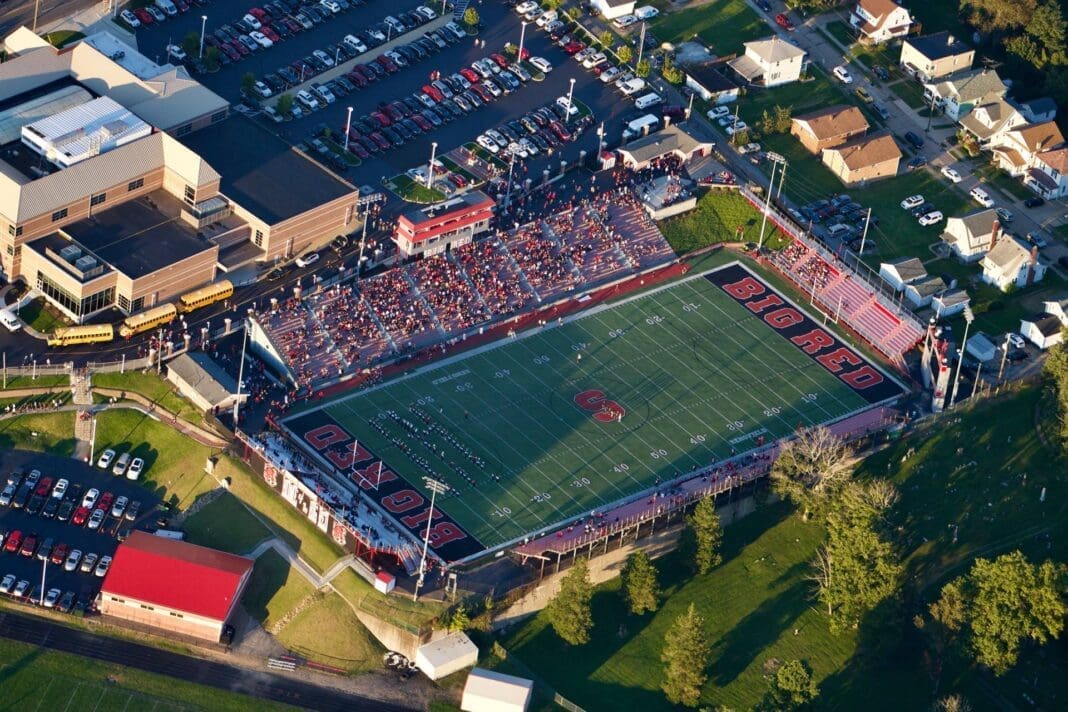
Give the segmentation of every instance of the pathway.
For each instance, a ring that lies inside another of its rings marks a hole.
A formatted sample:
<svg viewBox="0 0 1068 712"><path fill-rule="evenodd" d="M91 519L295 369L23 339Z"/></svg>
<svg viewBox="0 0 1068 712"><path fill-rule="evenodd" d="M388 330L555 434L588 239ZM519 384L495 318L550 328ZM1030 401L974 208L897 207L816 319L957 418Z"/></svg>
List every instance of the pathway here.
<svg viewBox="0 0 1068 712"><path fill-rule="evenodd" d="M355 558L351 555L343 557L333 564L330 569L320 575L308 564L287 544L277 537L271 537L262 541L245 556L252 559L257 559L268 550L272 549L286 560L318 590L330 584L332 580L346 569L352 567Z"/></svg>

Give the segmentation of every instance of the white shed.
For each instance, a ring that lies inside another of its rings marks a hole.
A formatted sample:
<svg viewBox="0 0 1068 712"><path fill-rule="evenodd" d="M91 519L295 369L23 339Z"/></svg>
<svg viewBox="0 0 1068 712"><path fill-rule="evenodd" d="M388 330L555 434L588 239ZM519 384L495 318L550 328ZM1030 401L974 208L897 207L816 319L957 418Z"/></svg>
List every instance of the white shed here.
<svg viewBox="0 0 1068 712"><path fill-rule="evenodd" d="M987 362L991 360L996 356L997 348L993 342L983 333L976 333L969 336L967 340L966 353L980 362Z"/></svg>
<svg viewBox="0 0 1068 712"><path fill-rule="evenodd" d="M526 712L531 699L533 688L533 681L479 668L473 668L466 683L462 697L461 708L462 712Z"/></svg>
<svg viewBox="0 0 1068 712"><path fill-rule="evenodd" d="M970 298L968 294L965 290L957 288L951 288L933 296L930 303L931 307L939 318L953 316L962 312L966 306L970 305Z"/></svg>
<svg viewBox="0 0 1068 712"><path fill-rule="evenodd" d="M478 658L478 648L463 632L456 632L425 644L419 647L416 653L415 662L418 668L426 674L431 680L437 680L466 667L476 665Z"/></svg>
<svg viewBox="0 0 1068 712"><path fill-rule="evenodd" d="M1063 341L1062 331L1064 327L1058 317L1052 314L1046 313L1021 320L1020 333L1040 349L1044 350L1059 344Z"/></svg>

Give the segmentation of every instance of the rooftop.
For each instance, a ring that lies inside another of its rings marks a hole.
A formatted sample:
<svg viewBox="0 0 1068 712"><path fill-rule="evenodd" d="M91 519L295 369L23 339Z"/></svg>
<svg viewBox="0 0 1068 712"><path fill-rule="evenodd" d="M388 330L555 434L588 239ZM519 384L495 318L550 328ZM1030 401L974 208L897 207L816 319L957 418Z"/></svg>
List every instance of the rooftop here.
<svg viewBox="0 0 1068 712"><path fill-rule="evenodd" d="M955 97L959 103L969 102L985 98L989 95L1003 96L1008 89L996 71L982 68L964 71L941 81L934 86L942 98Z"/></svg>
<svg viewBox="0 0 1068 712"><path fill-rule="evenodd" d="M856 170L892 160L900 159L902 155L900 150L893 138L887 132L858 138L836 147L824 149L824 151L832 151L839 152L844 163L851 170Z"/></svg>
<svg viewBox="0 0 1068 712"><path fill-rule="evenodd" d="M1051 337L1059 333L1063 327L1058 316L1046 313L1036 315L1029 319L1044 336Z"/></svg>
<svg viewBox="0 0 1068 712"><path fill-rule="evenodd" d="M868 122L858 107L850 105L837 105L794 117L793 121L804 122L818 139L825 139L848 134L869 129Z"/></svg>
<svg viewBox="0 0 1068 712"><path fill-rule="evenodd" d="M294 149L279 137L244 116L234 114L228 119L178 139L186 146L214 167L222 176L220 191L230 199L269 224L275 224L351 193L355 200L356 188Z"/></svg>
<svg viewBox="0 0 1068 712"><path fill-rule="evenodd" d="M1064 143L1065 139L1056 123L1052 121L1048 121L1038 124L1030 124L1018 127L1012 131L1019 134L1025 146L1032 151L1040 151L1051 149Z"/></svg>
<svg viewBox="0 0 1068 712"><path fill-rule="evenodd" d="M771 38L745 43L746 53L753 53L767 63L781 62L797 57L806 55L805 51L777 36Z"/></svg>
<svg viewBox="0 0 1068 712"><path fill-rule="evenodd" d="M674 123L650 135L632 141L619 149L630 156L637 163L642 163L675 151L690 154L694 149L703 144L711 145L712 141L702 138L696 134L697 125L687 122Z"/></svg>
<svg viewBox="0 0 1068 712"><path fill-rule="evenodd" d="M152 603L167 608L217 620L224 620L235 603L243 580L253 566L253 560L200 546L156 536L143 531L135 531L118 547L102 588L105 593Z"/></svg>
<svg viewBox="0 0 1068 712"><path fill-rule="evenodd" d="M949 32L944 31L928 35L905 39L907 43L930 60L937 60L971 51L971 47L959 40Z"/></svg>
<svg viewBox="0 0 1068 712"><path fill-rule="evenodd" d="M74 241L130 278L137 279L208 249L216 249L214 245L179 218L183 204L162 189L147 195L95 213L90 217L66 226L62 230Z"/></svg>
<svg viewBox="0 0 1068 712"><path fill-rule="evenodd" d="M484 192L475 190L447 200L423 207L410 210L403 213L401 217L414 226L418 226L423 222L440 220L441 215L457 210L476 207L490 207L495 204Z"/></svg>
<svg viewBox="0 0 1068 712"><path fill-rule="evenodd" d="M927 273L922 261L914 257L903 257L891 261L885 264L893 267L901 279L907 281L927 276Z"/></svg>
<svg viewBox="0 0 1068 712"><path fill-rule="evenodd" d="M43 151L50 160L62 165L68 165L88 158L118 146L148 135L152 128L124 107L107 97L100 97L64 109L52 115L25 125L22 129L23 141Z"/></svg>
<svg viewBox="0 0 1068 712"><path fill-rule="evenodd" d="M207 400L213 404L221 403L237 392L236 380L208 355L202 352L192 352L180 356L168 362L167 367Z"/></svg>
<svg viewBox="0 0 1068 712"><path fill-rule="evenodd" d="M685 65L684 71L706 90L713 93L737 89L737 85L727 77L717 68L723 65L719 62L704 62Z"/></svg>
<svg viewBox="0 0 1068 712"><path fill-rule="evenodd" d="M133 47L120 40L109 32L98 32L84 38L82 42L91 46L130 73L142 80L150 79L174 67L169 64L160 65L139 52Z"/></svg>

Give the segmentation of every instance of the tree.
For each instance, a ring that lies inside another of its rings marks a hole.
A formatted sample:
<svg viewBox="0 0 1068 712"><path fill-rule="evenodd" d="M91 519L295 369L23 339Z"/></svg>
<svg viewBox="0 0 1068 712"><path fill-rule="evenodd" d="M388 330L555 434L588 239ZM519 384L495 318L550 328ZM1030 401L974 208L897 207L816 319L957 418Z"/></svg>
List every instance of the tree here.
<svg viewBox="0 0 1068 712"><path fill-rule="evenodd" d="M1037 0L960 0L960 11L966 15L968 22L982 33L991 33L1016 29L1027 25L1037 5Z"/></svg>
<svg viewBox="0 0 1068 712"><path fill-rule="evenodd" d="M205 48L204 57L204 64L209 71L213 71L219 68L220 62L220 50L215 47L209 46Z"/></svg>
<svg viewBox="0 0 1068 712"><path fill-rule="evenodd" d="M459 606L453 613L448 620L447 629L453 632L461 632L471 627L471 620L464 606Z"/></svg>
<svg viewBox="0 0 1068 712"><path fill-rule="evenodd" d="M670 58L665 57L663 65L661 69L661 73L665 80L672 84L681 84L684 80L684 74L681 69L678 68Z"/></svg>
<svg viewBox="0 0 1068 712"><path fill-rule="evenodd" d="M592 588L589 577L588 563L585 558L580 558L563 578L559 591L546 608L548 618L556 633L566 642L571 645L580 645L588 642L593 623L591 610Z"/></svg>
<svg viewBox="0 0 1068 712"><path fill-rule="evenodd" d="M1015 665L1022 644L1027 641L1043 644L1058 637L1063 630L1066 611L1064 599L1064 568L1047 561L1039 566L1032 565L1018 549L992 561L980 558L975 561L966 579L964 594L967 605L967 617L969 632L969 648L977 662L992 669L996 675L1002 675Z"/></svg>
<svg viewBox="0 0 1068 712"><path fill-rule="evenodd" d="M581 14L581 10L577 7L571 7L566 10L566 14L568 18L572 20L576 20Z"/></svg>
<svg viewBox="0 0 1068 712"><path fill-rule="evenodd" d="M705 497L695 507L693 513L687 520L688 528L692 542L694 563L698 573L704 574L722 562L722 556L719 551L722 541L722 528L711 497Z"/></svg>
<svg viewBox="0 0 1068 712"><path fill-rule="evenodd" d="M648 77L651 71L651 65L647 59L642 59L637 65L635 72L636 76L643 78Z"/></svg>
<svg viewBox="0 0 1068 712"><path fill-rule="evenodd" d="M629 45L623 44L616 51L616 55L621 62L625 64L629 64L633 58L633 53Z"/></svg>
<svg viewBox="0 0 1068 712"><path fill-rule="evenodd" d="M828 429L823 427L801 429L796 438L784 445L770 473L774 490L782 497L791 501L802 510L802 520L807 521L812 512L818 509L848 482L852 472L852 466L849 460L850 452L843 442Z"/></svg>
<svg viewBox="0 0 1068 712"><path fill-rule="evenodd" d="M191 57L199 57L200 39L200 34L194 31L195 32L189 32L183 39L181 45L184 52Z"/></svg>
<svg viewBox="0 0 1068 712"><path fill-rule="evenodd" d="M794 659L785 662L778 666L770 677L769 688L758 709L778 712L799 709L813 701L818 695L818 687L812 678L811 668L803 661Z"/></svg>
<svg viewBox="0 0 1068 712"><path fill-rule="evenodd" d="M1038 5L1024 29L1024 34L1009 39L1005 44L1008 51L1021 57L1040 71L1050 66L1063 66L1068 64L1068 50L1066 50L1066 31L1063 11L1058 0L1048 0L1042 4Z"/></svg>
<svg viewBox="0 0 1068 712"><path fill-rule="evenodd" d="M599 36L598 40L600 45L605 49L609 49L615 44L616 36L612 31L605 29Z"/></svg>
<svg viewBox="0 0 1068 712"><path fill-rule="evenodd" d="M695 605L691 602L686 613L681 615L676 619L667 633L661 659L665 666L662 688L670 702L695 708L700 699L701 690L707 679L706 669L709 652L709 644L704 630L705 620L695 612Z"/></svg>
<svg viewBox="0 0 1068 712"><path fill-rule="evenodd" d="M256 75L251 72L247 72L242 75L241 81L242 91L246 93L251 92L256 82Z"/></svg>
<svg viewBox="0 0 1068 712"><path fill-rule="evenodd" d="M283 94L279 98L275 106L276 111L284 117L288 116L292 110L293 106L293 99L291 95Z"/></svg>
<svg viewBox="0 0 1068 712"><path fill-rule="evenodd" d="M934 712L971 712L972 708L967 699L958 694L953 694L942 698L937 701L934 706Z"/></svg>
<svg viewBox="0 0 1068 712"><path fill-rule="evenodd" d="M626 599L630 610L633 614L641 615L647 612L656 610L658 604L659 586L657 579L657 573L645 551L637 550L628 557L621 574Z"/></svg>
<svg viewBox="0 0 1068 712"><path fill-rule="evenodd" d="M465 24L471 27L476 27L480 21L480 17L478 12L474 7L468 6L463 15L463 20Z"/></svg>

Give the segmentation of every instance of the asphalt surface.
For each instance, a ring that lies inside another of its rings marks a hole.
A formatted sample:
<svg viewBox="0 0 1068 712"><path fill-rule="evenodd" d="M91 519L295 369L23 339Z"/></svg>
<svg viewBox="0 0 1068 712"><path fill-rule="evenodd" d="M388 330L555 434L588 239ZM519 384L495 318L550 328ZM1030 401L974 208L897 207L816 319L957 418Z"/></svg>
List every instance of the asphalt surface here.
<svg viewBox="0 0 1068 712"><path fill-rule="evenodd" d="M5 36L18 27L22 25L32 28L36 3L32 0L10 1L0 4L0 37ZM95 4L94 0L41 0L37 6L38 15L37 24L39 29L70 16L77 12Z"/></svg>
<svg viewBox="0 0 1068 712"><path fill-rule="evenodd" d="M5 544L11 532L20 531L24 536L34 534L39 542L52 537L54 545L67 544L70 550L79 549L84 555L92 552L100 557L113 555L118 544L115 534L116 528L140 526L155 521L154 512L160 497L150 489L138 483L75 460L42 453L19 451L4 451L0 456L0 471L4 478L18 466L27 473L34 468L41 470L42 478L51 477L54 485L61 477L70 481L69 495L76 484L83 485L82 495L91 488L97 488L101 493L110 492L116 497L127 496L130 502L141 501L140 516L136 522L107 517L99 529L94 530L39 514L29 514L26 508L0 507L0 531L4 532ZM82 600L90 600L99 589L102 579L90 573L66 572L62 566L49 563L45 568L45 591L52 588L75 592ZM0 552L0 577L13 573L19 580L27 580L34 586L40 586L43 564L35 557L24 557L15 553ZM153 454L145 443L107 444L126 451L135 450L135 454L147 458L146 476L151 477L151 462ZM7 479L0 479L1 486Z"/></svg>
<svg viewBox="0 0 1068 712"><path fill-rule="evenodd" d="M7 612L0 614L0 636L30 644L180 679L198 684L324 712L349 712L353 710L371 710L389 712L413 709L360 696L352 695L259 671L246 670L232 665L218 663L73 629L46 621Z"/></svg>

